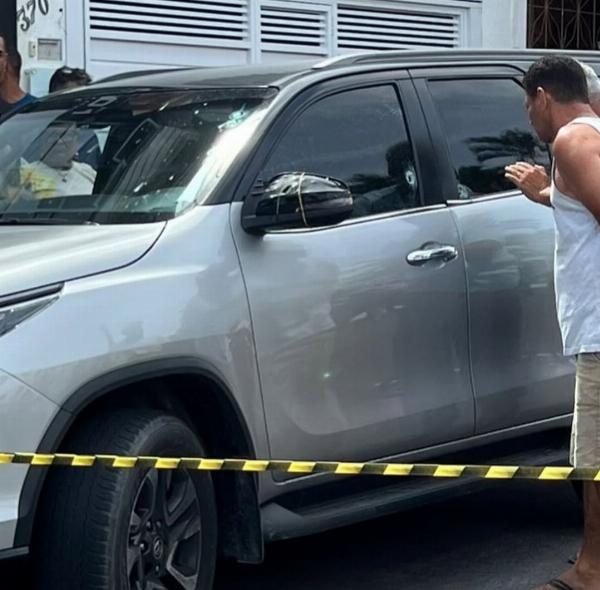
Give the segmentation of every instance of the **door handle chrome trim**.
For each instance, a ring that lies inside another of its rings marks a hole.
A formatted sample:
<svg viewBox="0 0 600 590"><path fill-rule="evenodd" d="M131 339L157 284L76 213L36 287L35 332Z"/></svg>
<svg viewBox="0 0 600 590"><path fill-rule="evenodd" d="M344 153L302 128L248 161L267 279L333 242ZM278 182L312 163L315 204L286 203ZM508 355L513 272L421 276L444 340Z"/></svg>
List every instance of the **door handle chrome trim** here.
<svg viewBox="0 0 600 590"><path fill-rule="evenodd" d="M456 247L449 245L441 245L439 246L424 246L420 249L410 252L407 256L407 262L414 266L418 266L434 260L448 262L458 257L458 251Z"/></svg>

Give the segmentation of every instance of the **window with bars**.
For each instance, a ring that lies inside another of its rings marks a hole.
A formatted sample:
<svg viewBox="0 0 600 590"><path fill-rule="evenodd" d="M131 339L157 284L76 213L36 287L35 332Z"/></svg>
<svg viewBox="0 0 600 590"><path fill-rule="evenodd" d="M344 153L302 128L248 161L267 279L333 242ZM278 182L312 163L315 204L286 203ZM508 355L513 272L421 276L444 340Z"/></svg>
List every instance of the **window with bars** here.
<svg viewBox="0 0 600 590"><path fill-rule="evenodd" d="M127 39L130 34L148 35L148 40L158 40L162 37L169 36L185 37L196 40L207 39L226 42L231 41L248 41L248 0L89 0L89 21L92 35Z"/></svg>
<svg viewBox="0 0 600 590"><path fill-rule="evenodd" d="M534 48L566 49L579 50L596 50L600 48L600 0L529 0L528 9L528 46Z"/></svg>

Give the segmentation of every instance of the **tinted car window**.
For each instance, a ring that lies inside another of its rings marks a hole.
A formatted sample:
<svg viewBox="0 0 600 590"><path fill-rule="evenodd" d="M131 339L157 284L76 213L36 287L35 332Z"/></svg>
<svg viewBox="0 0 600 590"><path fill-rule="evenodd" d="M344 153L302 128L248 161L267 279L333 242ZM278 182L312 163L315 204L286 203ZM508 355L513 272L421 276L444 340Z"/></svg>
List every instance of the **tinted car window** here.
<svg viewBox="0 0 600 590"><path fill-rule="evenodd" d="M539 141L529 124L524 105L524 91L518 83L511 79L430 80L429 85L449 145L450 157L455 170L458 183L458 198L466 198L514 189L514 185L504 178L504 166L519 160L549 166L549 158L546 146Z"/></svg>
<svg viewBox="0 0 600 590"><path fill-rule="evenodd" d="M330 96L309 107L290 127L272 155L263 172L263 180L268 181L282 172L300 172L325 175L342 181L348 185L354 197L354 217L360 217L414 207L419 204L419 193L415 163L404 117L395 88L391 85L353 90Z"/></svg>

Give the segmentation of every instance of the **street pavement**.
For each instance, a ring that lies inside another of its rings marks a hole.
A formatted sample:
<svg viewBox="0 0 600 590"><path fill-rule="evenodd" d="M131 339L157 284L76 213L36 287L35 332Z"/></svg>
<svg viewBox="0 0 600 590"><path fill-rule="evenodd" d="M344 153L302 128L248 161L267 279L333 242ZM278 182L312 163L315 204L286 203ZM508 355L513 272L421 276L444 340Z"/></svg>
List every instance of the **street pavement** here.
<svg viewBox="0 0 600 590"><path fill-rule="evenodd" d="M529 590L555 576L568 567L567 559L577 553L581 525L580 508L569 483L514 481L491 483L484 491L378 520L306 538L271 544L267 547L266 562L258 567L222 563L218 569L215 590L410 590ZM26 562L9 567L0 563L0 587L28 590L23 573L28 569Z"/></svg>
<svg viewBox="0 0 600 590"><path fill-rule="evenodd" d="M579 505L569 483L509 481L501 484L494 483L485 491L379 520L311 537L268 545L265 564L258 566L223 565L218 572L216 590L340 590L512 590L529 590L559 574L569 566L567 559L577 554L581 522Z"/></svg>

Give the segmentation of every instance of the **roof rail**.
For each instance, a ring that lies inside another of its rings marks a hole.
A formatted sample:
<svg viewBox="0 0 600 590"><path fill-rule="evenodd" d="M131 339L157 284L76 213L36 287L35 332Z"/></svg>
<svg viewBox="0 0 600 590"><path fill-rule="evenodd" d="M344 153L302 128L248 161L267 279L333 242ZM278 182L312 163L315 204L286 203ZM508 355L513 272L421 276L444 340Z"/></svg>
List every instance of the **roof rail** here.
<svg viewBox="0 0 600 590"><path fill-rule="evenodd" d="M475 57L483 58L488 57L493 60L503 57L523 57L527 55L538 56L560 53L562 55L571 55L585 58L586 55L592 55L597 52L553 50L521 50L517 49L507 50L475 49L448 49L415 50L411 49L370 51L353 53L335 56L322 61L311 67L316 70L362 64L373 64L400 61L407 62L426 61L432 58L436 60L453 61Z"/></svg>
<svg viewBox="0 0 600 590"><path fill-rule="evenodd" d="M376 52L359 52L354 53L339 55L328 58L317 63L312 66L312 69L317 70L322 69L326 69L340 65L348 65L356 62L353 61L362 55L372 55Z"/></svg>
<svg viewBox="0 0 600 590"><path fill-rule="evenodd" d="M347 65L366 64L383 63L397 61L409 61L428 60L431 58L438 60L454 60L476 56L494 55L500 53L507 54L511 51L494 51L478 49L457 49L449 48L443 49L416 50L412 49L396 50L383 50L359 53L347 56L346 60L339 60L335 65Z"/></svg>
<svg viewBox="0 0 600 590"><path fill-rule="evenodd" d="M93 81L92 84L96 84L119 81L143 76L166 73L184 70L197 69L203 69L209 66L197 66L195 67L177 67L153 69L133 70L107 76Z"/></svg>

